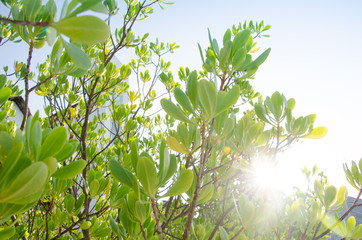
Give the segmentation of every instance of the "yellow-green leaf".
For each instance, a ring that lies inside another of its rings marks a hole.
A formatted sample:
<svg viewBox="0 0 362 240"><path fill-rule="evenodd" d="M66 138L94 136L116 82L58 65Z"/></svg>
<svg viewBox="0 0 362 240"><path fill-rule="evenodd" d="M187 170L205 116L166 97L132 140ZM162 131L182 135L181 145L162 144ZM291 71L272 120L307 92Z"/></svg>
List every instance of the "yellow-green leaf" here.
<svg viewBox="0 0 362 240"><path fill-rule="evenodd" d="M191 187L193 180L193 171L190 169L183 169L185 168L181 169L180 174L178 178L169 189L167 193L163 196L161 197L171 196L175 196L181 194L185 192Z"/></svg>
<svg viewBox="0 0 362 240"><path fill-rule="evenodd" d="M170 136L169 135L166 139L168 146L173 150L177 152L187 154L188 152L188 150L184 147L186 146L181 145L177 140L175 137Z"/></svg>
<svg viewBox="0 0 362 240"><path fill-rule="evenodd" d="M48 169L45 163L41 162L36 162L24 169L4 191L0 193L0 202L5 202L14 203L25 198L33 195L39 192L43 188L47 178L48 174Z"/></svg>
<svg viewBox="0 0 362 240"><path fill-rule="evenodd" d="M326 127L317 127L315 128L309 133L304 136L303 137L303 138L318 139L323 137L327 134L328 130Z"/></svg>
<svg viewBox="0 0 362 240"><path fill-rule="evenodd" d="M147 194L152 198L154 197L156 192L158 183L158 179L156 169L151 159L147 157L141 157L138 159L136 171L137 177L144 188Z"/></svg>

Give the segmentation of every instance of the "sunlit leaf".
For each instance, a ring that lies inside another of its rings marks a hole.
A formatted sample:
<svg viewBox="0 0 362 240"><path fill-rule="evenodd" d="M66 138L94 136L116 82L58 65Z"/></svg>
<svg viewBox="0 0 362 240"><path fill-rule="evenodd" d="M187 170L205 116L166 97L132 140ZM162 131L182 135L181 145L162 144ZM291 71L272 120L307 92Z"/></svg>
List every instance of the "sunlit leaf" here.
<svg viewBox="0 0 362 240"><path fill-rule="evenodd" d="M191 187L193 180L193 171L190 169L183 169L185 168L181 169L179 177L177 179L169 189L166 194L161 197L165 197L170 196L175 196L181 194L185 192Z"/></svg>
<svg viewBox="0 0 362 240"><path fill-rule="evenodd" d="M4 87L0 89L0 105L5 103L9 98L12 92L10 88L6 87Z"/></svg>
<svg viewBox="0 0 362 240"><path fill-rule="evenodd" d="M305 138L318 139L323 137L327 134L328 130L326 127L315 127L317 128L313 128L313 130L309 133L302 137Z"/></svg>
<svg viewBox="0 0 362 240"><path fill-rule="evenodd" d="M184 147L186 146L181 145L177 140L177 139L171 136L168 136L166 140L167 140L167 143L170 148L175 151L181 153L187 154L188 152L188 150Z"/></svg>
<svg viewBox="0 0 362 240"><path fill-rule="evenodd" d="M51 26L57 30L58 32L67 36L73 40L78 42L83 43L90 45L93 45L98 43L103 42L108 39L109 35L109 28L107 24L102 20L97 17L88 15L81 16L77 16L69 18L64 19L57 22L52 23Z"/></svg>

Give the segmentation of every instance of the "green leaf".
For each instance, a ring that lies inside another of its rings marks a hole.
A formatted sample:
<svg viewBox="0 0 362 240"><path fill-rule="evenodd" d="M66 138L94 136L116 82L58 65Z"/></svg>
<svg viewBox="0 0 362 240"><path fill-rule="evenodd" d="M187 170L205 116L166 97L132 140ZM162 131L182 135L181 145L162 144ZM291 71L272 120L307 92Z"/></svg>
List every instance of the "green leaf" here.
<svg viewBox="0 0 362 240"><path fill-rule="evenodd" d="M303 136L303 138L318 139L323 137L327 134L328 130L326 127L315 127L317 128L313 128L313 130L309 133Z"/></svg>
<svg viewBox="0 0 362 240"><path fill-rule="evenodd" d="M26 19L26 20L30 21L34 21L38 12L41 10L42 1L40 0L24 0L23 6L22 8L24 15Z"/></svg>
<svg viewBox="0 0 362 240"><path fill-rule="evenodd" d="M190 124L195 124L194 122L187 118L185 114L174 104L169 100L165 99L161 99L161 101L160 102L162 107L166 112L168 114L172 117L183 122L192 123Z"/></svg>
<svg viewBox="0 0 362 240"><path fill-rule="evenodd" d="M89 188L90 198L92 198L96 196L100 185L99 186L99 181L97 179L93 179L91 183Z"/></svg>
<svg viewBox="0 0 362 240"><path fill-rule="evenodd" d="M110 223L113 234L114 233L119 237L117 238L122 239L122 235L124 237L126 237L126 236L120 229L117 223L112 217L111 215L110 218Z"/></svg>
<svg viewBox="0 0 362 240"><path fill-rule="evenodd" d="M135 204L135 212L137 217L140 221L143 224L148 217L147 211L145 206L146 205L140 202L142 201L136 201Z"/></svg>
<svg viewBox="0 0 362 240"><path fill-rule="evenodd" d="M9 98L12 92L10 88L6 87L4 87L0 89L0 105L5 103Z"/></svg>
<svg viewBox="0 0 362 240"><path fill-rule="evenodd" d="M209 185L203 187L200 191L198 202L198 204L201 204L206 202L210 200L212 197L214 193L214 186L213 184L209 184Z"/></svg>
<svg viewBox="0 0 362 240"><path fill-rule="evenodd" d="M224 240L229 240L229 237L225 229L221 226L219 226L220 236L221 239Z"/></svg>
<svg viewBox="0 0 362 240"><path fill-rule="evenodd" d="M216 114L218 114L226 110L236 103L240 95L240 89L238 85L236 85L227 92L219 91L217 95L216 112Z"/></svg>
<svg viewBox="0 0 362 240"><path fill-rule="evenodd" d="M160 183L160 187L161 186L166 183L166 181L170 179L175 173L177 169L177 160L175 155L174 154L170 154L170 160L169 167L167 172L163 178L162 182Z"/></svg>
<svg viewBox="0 0 362 240"><path fill-rule="evenodd" d="M82 69L86 70L90 68L91 66L91 61L89 57L78 47L73 44L67 42L62 39L63 44L68 54L75 64Z"/></svg>
<svg viewBox="0 0 362 240"><path fill-rule="evenodd" d="M227 29L227 30L224 35L223 39L223 43L225 46L226 42L227 42L231 40L232 33L230 29Z"/></svg>
<svg viewBox="0 0 362 240"><path fill-rule="evenodd" d="M196 70L191 72L187 80L187 95L189 98L194 107L197 107L197 83L198 85L197 78L197 72Z"/></svg>
<svg viewBox="0 0 362 240"><path fill-rule="evenodd" d="M0 74L0 89L3 88L6 82L7 78L5 74Z"/></svg>
<svg viewBox="0 0 362 240"><path fill-rule="evenodd" d="M198 94L200 101L200 103L204 111L209 119L213 118L215 113L216 107L217 94L216 91L215 86L210 82L206 80L200 80L198 83Z"/></svg>
<svg viewBox="0 0 362 240"><path fill-rule="evenodd" d="M93 16L86 15L82 16L78 16L64 19L57 22L52 23L51 27L55 28L58 32L67 36L73 40L77 42L84 43L89 45L93 45L102 42L106 41L109 37L110 32L109 28L105 22L97 17Z"/></svg>
<svg viewBox="0 0 362 240"><path fill-rule="evenodd" d="M14 227L6 227L8 228L1 229L0 232L0 239L9 239L14 235L15 235L16 232Z"/></svg>
<svg viewBox="0 0 362 240"><path fill-rule="evenodd" d="M220 54L219 61L220 69L224 71L227 71L230 64L230 62L229 61L232 47L232 43L231 41L227 41L224 45L224 47L220 50Z"/></svg>
<svg viewBox="0 0 362 240"><path fill-rule="evenodd" d="M289 109L292 110L295 108L296 102L294 98L292 98L288 100L288 104L287 104Z"/></svg>
<svg viewBox="0 0 362 240"><path fill-rule="evenodd" d="M188 191L192 184L193 180L193 171L190 169L186 169L182 168L179 176L177 179L169 189L165 195L161 197L174 196L179 195L187 191Z"/></svg>
<svg viewBox="0 0 362 240"><path fill-rule="evenodd" d="M78 160L73 162L72 162L69 164L58 169L52 176L56 178L63 179L69 179L73 178L77 175L82 172L82 171L86 166L86 161L82 160Z"/></svg>
<svg viewBox="0 0 362 240"><path fill-rule="evenodd" d="M174 93L175 98L177 102L181 105L181 107L191 113L194 113L194 109L193 109L190 101L186 94L180 89L179 88L175 88Z"/></svg>
<svg viewBox="0 0 362 240"><path fill-rule="evenodd" d="M75 199L71 194L67 194L64 199L64 205L68 213L72 214L75 207Z"/></svg>
<svg viewBox="0 0 362 240"><path fill-rule="evenodd" d="M154 198L157 188L158 183L158 179L156 169L153 162L150 158L146 157L140 157L138 160L136 172L137 177L144 188L147 194L152 198Z"/></svg>
<svg viewBox="0 0 362 240"><path fill-rule="evenodd" d="M184 147L186 146L181 145L177 140L176 138L172 136L168 136L166 139L168 146L173 150L177 152L187 154L188 152L188 150Z"/></svg>
<svg viewBox="0 0 362 240"><path fill-rule="evenodd" d="M270 48L266 50L259 56L253 61L245 67L245 70L252 69L260 66L267 58L270 53L271 49L272 48Z"/></svg>
<svg viewBox="0 0 362 240"><path fill-rule="evenodd" d="M16 203L41 191L46 181L48 174L48 169L46 165L42 162L37 162L32 164L23 170L15 179L0 195L0 202ZM27 203L33 202L32 200Z"/></svg>
<svg viewBox="0 0 362 240"><path fill-rule="evenodd" d="M130 156L133 168L135 170L137 166L138 156L138 152L137 145L136 141L133 141L130 145Z"/></svg>
<svg viewBox="0 0 362 240"><path fill-rule="evenodd" d="M248 40L251 33L250 30L246 29L238 33L234 38L232 45L232 51L231 55L234 56L238 49L239 49L243 48Z"/></svg>
<svg viewBox="0 0 362 240"><path fill-rule="evenodd" d="M73 142L69 142L64 144L63 148L56 154L55 153L54 158L56 158L58 162L64 161L65 160L72 156L72 155L75 151L78 145L78 143L74 141Z"/></svg>
<svg viewBox="0 0 362 240"><path fill-rule="evenodd" d="M362 224L359 224L353 231L352 235L349 236L349 238L354 239L361 239L362 237Z"/></svg>
<svg viewBox="0 0 362 240"><path fill-rule="evenodd" d="M265 109L263 105L258 103L259 104L255 104L254 111L255 109L255 113L258 118L264 122L271 124L267 117L266 109Z"/></svg>
<svg viewBox="0 0 362 240"><path fill-rule="evenodd" d="M350 232L351 233L355 226L356 225L356 221L354 216L350 216L347 221L346 224L347 228L347 232L348 236Z"/></svg>
<svg viewBox="0 0 362 240"><path fill-rule="evenodd" d="M136 180L134 176L130 171L123 167L120 163L115 160L111 159L113 160L110 160L110 170L113 177L122 184L130 188L133 188L133 182Z"/></svg>
<svg viewBox="0 0 362 240"><path fill-rule="evenodd" d="M98 4L102 5L105 9L106 10L101 12L107 14L108 12L104 5L102 4L101 4L101 0L88 0L86 1L82 1L82 4L74 10L69 14L68 13L67 18L73 17L80 13L81 13L94 7L100 5Z"/></svg>
<svg viewBox="0 0 362 240"><path fill-rule="evenodd" d="M337 191L336 187L332 186L333 185L328 185L325 189L324 205L328 208L330 207L332 203L336 200L337 195Z"/></svg>
<svg viewBox="0 0 362 240"><path fill-rule="evenodd" d="M65 128L63 127L57 127L47 136L45 140L41 146L41 150L39 160L41 161L47 157L51 157L55 155L62 150L63 146L64 146L67 139L67 132Z"/></svg>
<svg viewBox="0 0 362 240"><path fill-rule="evenodd" d="M238 49L233 56L232 61L232 70L234 71L240 68L243 64L247 53L245 48L240 48L242 49Z"/></svg>
<svg viewBox="0 0 362 240"><path fill-rule="evenodd" d="M43 160L43 162L47 165L49 174L51 176L56 170L58 166L57 161L54 157L49 157Z"/></svg>

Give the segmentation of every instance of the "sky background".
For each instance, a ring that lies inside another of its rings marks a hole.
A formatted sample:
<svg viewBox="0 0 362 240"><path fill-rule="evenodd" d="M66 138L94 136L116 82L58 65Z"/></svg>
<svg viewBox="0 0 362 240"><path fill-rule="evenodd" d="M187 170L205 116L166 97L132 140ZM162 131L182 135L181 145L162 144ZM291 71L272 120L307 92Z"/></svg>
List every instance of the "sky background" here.
<svg viewBox="0 0 362 240"><path fill-rule="evenodd" d="M136 24L134 31L137 36L149 32L149 40L158 39L165 42L176 42L181 47L169 58L176 77L179 66L200 70L201 64L197 42L205 49L208 45L207 29L209 28L213 37L221 43L224 32L234 24L247 20L262 21L273 27L268 32L272 37L256 41L260 49L257 55L270 47L272 51L267 60L259 69L252 83L254 89L266 97L278 90L288 98L294 97L297 103L294 112L294 116L307 115L313 113L317 114L316 126L326 126L329 130L327 136L319 140L307 140L296 144L284 154L280 156L281 166L289 172L281 178L286 184L298 183L303 179L299 170L304 166L311 167L317 163L320 170L324 170L332 183L337 186L348 185L345 179L342 164L346 161L349 165L352 160L358 161L362 156L362 110L361 106L362 76L362 48L361 44L362 34L362 1L358 0L279 1L261 0L246 1L242 0L176 0L174 5L168 6L163 11L156 6L154 14L147 20ZM11 49L0 47L0 66L11 65L15 59L26 60L27 47L18 45L8 45ZM34 59L45 59L47 48L34 52ZM350 191L350 195L356 195L356 191ZM33 107L37 105L36 101L32 103ZM122 54L117 57L122 61Z"/></svg>

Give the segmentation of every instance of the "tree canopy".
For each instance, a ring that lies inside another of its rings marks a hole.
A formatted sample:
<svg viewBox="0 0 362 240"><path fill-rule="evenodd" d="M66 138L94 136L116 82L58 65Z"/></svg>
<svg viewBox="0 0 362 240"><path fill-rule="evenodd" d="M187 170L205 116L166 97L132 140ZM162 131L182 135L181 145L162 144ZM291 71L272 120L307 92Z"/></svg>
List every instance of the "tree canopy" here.
<svg viewBox="0 0 362 240"><path fill-rule="evenodd" d="M337 188L329 184L326 176L316 168L303 170L310 188L306 191L297 190L292 196L262 188L255 182L256 173L255 163L277 165L277 155L301 139L319 139L327 133L327 128L314 126L316 115L294 116L296 101L277 91L270 96L264 97L253 89L252 83L258 70L267 59L271 49L260 51L255 39L262 37L272 27L262 22L245 22L231 26L220 40L213 38L209 30L209 46L199 46L202 64L196 71L182 66L176 74L170 71L171 62L165 60L165 56L173 53L178 48L177 44L148 40L148 34L140 36L133 32L134 26L148 20L155 7L168 8L169 2L158 0L126 0L121 3L114 0L73 0L58 7L54 0L1 0L1 7L8 9L8 14L0 17L0 48L7 48L9 42L21 42L28 45L27 62L16 61L12 67L4 66L0 79L0 239L264 239L326 239L332 231L343 239L358 239L362 237L362 225L356 226L355 218L347 215L359 205L358 200L362 191L362 161L343 166L348 182L360 192L352 206L344 208L348 196L346 187ZM23 96L25 106L21 123L17 125L8 118L15 115L13 97ZM38 63L35 71L31 71L33 53L46 44L51 47L45 62ZM45 116L30 113L28 106L34 95L42 96ZM130 62L116 60L126 48L135 54ZM110 26L118 15L116 29Z"/></svg>

